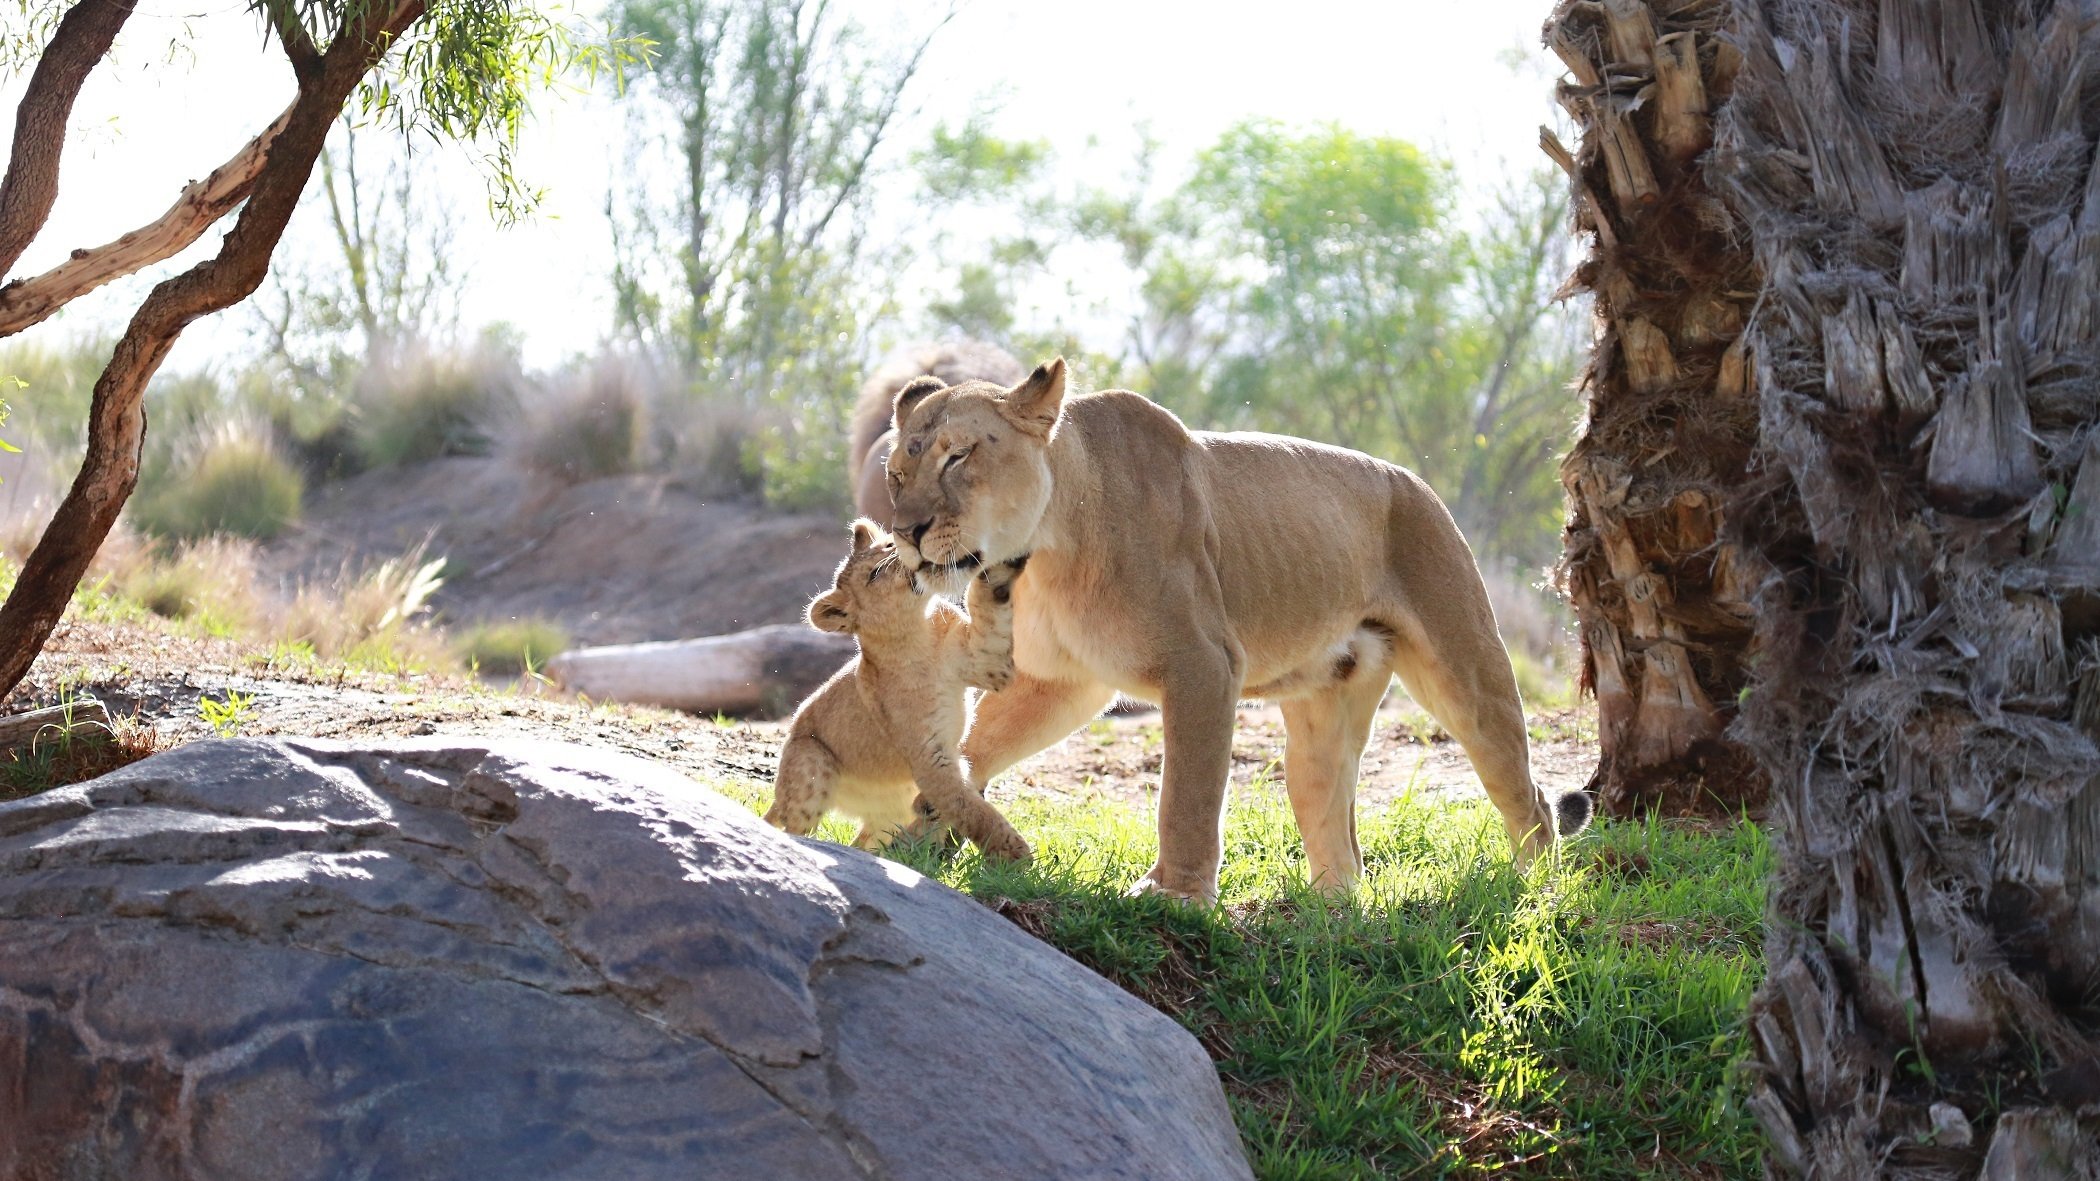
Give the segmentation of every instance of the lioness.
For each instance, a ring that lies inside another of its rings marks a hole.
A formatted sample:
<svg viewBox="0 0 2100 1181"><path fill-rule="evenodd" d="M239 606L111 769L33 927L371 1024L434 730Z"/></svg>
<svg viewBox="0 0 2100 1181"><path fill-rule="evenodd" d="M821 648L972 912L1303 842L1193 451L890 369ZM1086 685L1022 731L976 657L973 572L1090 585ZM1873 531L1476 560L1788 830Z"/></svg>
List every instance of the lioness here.
<svg viewBox="0 0 2100 1181"><path fill-rule="evenodd" d="M1190 431L1172 414L1133 392L1109 391L1066 399L1063 359L1047 362L1013 387L920 379L898 393L892 415L899 442L887 459L899 558L930 575L1028 557L1027 572L1015 592L1014 684L981 700L962 746L975 787L1095 716L1117 690L1162 705L1165 743L1157 860L1136 888L1214 900L1222 852L1222 813L1236 703L1251 696L1278 701L1287 724L1286 785L1316 886L1346 890L1362 872L1353 811L1359 757L1392 674L1461 743L1503 819L1520 867L1556 839L1555 815L1530 777L1524 718L1508 659L1471 552L1440 499L1412 472L1357 452L1285 436ZM1588 821L1588 798L1563 796L1558 832L1570 835Z"/></svg>
<svg viewBox="0 0 2100 1181"><path fill-rule="evenodd" d="M921 591L913 571L898 561L892 540L870 521L855 521L851 551L837 570L833 588L811 601L808 620L822 630L856 636L861 653L802 704L793 718L776 777L775 798L764 819L785 831L805 836L830 807L862 821L855 843L869 848L915 819L914 796L921 793L930 811L995 858L1028 860L1030 848L1010 824L967 783L957 752L965 718L965 688L1003 688L1012 677L1010 588L1021 564L996 563L970 582L967 617L949 602Z"/></svg>

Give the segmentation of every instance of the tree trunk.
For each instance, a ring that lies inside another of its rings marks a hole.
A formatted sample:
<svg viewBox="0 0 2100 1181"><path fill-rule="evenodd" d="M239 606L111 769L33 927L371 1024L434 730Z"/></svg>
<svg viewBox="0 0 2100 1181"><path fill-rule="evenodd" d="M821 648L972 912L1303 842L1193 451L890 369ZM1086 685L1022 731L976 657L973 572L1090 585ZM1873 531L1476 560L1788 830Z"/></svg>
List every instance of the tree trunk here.
<svg viewBox="0 0 2100 1181"><path fill-rule="evenodd" d="M1752 1103L1769 1133L1771 1174L1821 1178L2091 1178L2100 1175L2100 598L2100 175L2094 164L2096 48L2073 1L1987 4L1972 0L1737 0L1742 66L1711 171L1747 229L1765 285L1746 336L1762 422L1758 480L1730 503L1731 524L1760 559L1755 684L1736 730L1771 776L1777 864L1766 924L1768 974L1751 1010L1760 1077Z"/></svg>
<svg viewBox="0 0 2100 1181"><path fill-rule="evenodd" d="M1733 811L1761 804L1765 787L1752 759L1725 735L1745 679L1742 656L1750 634L1750 593L1741 556L1724 537L1724 501L1743 478L1758 426L1738 339L1757 286L1749 259L1736 243L1740 228L1706 186L1700 172L1711 137L1710 111L1727 98L1738 58L1719 34L1726 4L1668 4L1643 0L1563 0L1545 27L1544 37L1571 72L1560 96L1582 132L1575 154L1544 129L1541 146L1570 174L1576 229L1592 235L1592 250L1568 284L1594 293L1600 333L1582 383L1589 396L1586 421L1561 470L1570 508L1558 581L1577 613L1584 652L1583 685L1598 699L1601 760L1590 786L1602 810L1621 817L1653 808Z"/></svg>
<svg viewBox="0 0 2100 1181"><path fill-rule="evenodd" d="M424 11L424 0L398 0L390 4L353 8L325 55L318 56L296 29L281 33L300 79L299 96L278 125L242 210L216 256L156 285L128 323L93 391L84 464L27 560L0 610L0 697L11 692L29 670L135 486L145 430L144 389L185 327L194 320L242 301L258 287L334 120L356 84Z"/></svg>

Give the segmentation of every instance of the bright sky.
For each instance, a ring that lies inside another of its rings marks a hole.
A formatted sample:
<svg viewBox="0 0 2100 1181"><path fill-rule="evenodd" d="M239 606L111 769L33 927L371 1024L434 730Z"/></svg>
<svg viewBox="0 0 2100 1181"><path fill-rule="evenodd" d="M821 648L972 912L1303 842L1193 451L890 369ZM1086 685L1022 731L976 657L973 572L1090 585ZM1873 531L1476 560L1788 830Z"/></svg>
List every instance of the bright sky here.
<svg viewBox="0 0 2100 1181"><path fill-rule="evenodd" d="M1547 0L1292 0L1282 3L1169 0L973 0L940 36L921 71L916 121L897 138L915 145L934 121L959 122L989 95L1000 103L991 128L1005 137L1048 139L1066 167L1117 168L1127 161L1135 124L1148 123L1169 163L1184 159L1239 119L1260 115L1294 123L1339 121L1358 131L1401 136L1453 158L1470 184L1535 164L1537 127L1550 115L1544 79L1553 71L1537 42ZM164 212L183 184L224 160L290 100L289 71L240 0L143 0L114 56L92 75L75 110L56 211L16 274L37 273L77 247L99 244ZM609 233L602 215L611 175L632 165L624 118L605 94L545 94L522 142L525 179L548 192L544 208L530 223L498 230L485 213L485 191L464 150L425 150L434 193L461 212L455 256L468 276L463 325L507 321L521 330L535 365L592 347L609 325ZM210 234L182 258L90 297L33 332L46 339L118 327L151 281L218 247ZM192 370L248 348L249 313L235 308L188 330L169 367ZM879 31L924 8L925 0L839 0L839 7ZM320 229L309 207L295 223L285 251L311 255ZM0 85L0 136L9 136L24 77ZM1516 73L1507 60L1514 49L1532 63Z"/></svg>

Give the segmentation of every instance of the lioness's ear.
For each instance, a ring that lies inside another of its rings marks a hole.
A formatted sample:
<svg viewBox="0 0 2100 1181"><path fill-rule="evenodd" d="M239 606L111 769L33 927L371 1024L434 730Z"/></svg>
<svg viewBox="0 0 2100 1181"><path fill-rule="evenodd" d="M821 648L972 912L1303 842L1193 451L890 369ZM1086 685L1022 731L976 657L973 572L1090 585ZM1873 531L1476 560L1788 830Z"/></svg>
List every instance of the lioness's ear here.
<svg viewBox="0 0 2100 1181"><path fill-rule="evenodd" d="M857 553L885 543L890 540L889 535L871 520L864 517L855 519L852 525L852 549Z"/></svg>
<svg viewBox="0 0 2100 1181"><path fill-rule="evenodd" d="M838 591L834 589L818 596L808 605L807 616L809 623L818 630L835 633L848 633L851 628L851 615Z"/></svg>
<svg viewBox="0 0 2100 1181"><path fill-rule="evenodd" d="M1010 419L1021 429L1047 438L1056 425L1065 391L1066 366L1062 356L1038 366L1026 379L1005 393L1001 400Z"/></svg>
<svg viewBox="0 0 2100 1181"><path fill-rule="evenodd" d="M900 434L913 409L927 396L947 387L938 377L926 375L914 379L897 392L893 402L893 426Z"/></svg>

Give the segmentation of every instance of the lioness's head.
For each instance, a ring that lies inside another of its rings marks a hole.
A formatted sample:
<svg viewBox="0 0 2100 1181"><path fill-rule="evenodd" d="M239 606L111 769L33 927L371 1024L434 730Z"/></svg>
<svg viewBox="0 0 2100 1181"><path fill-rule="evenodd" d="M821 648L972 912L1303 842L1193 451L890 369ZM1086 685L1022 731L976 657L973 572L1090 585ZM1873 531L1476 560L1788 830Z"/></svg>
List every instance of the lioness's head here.
<svg viewBox="0 0 2100 1181"><path fill-rule="evenodd" d="M914 572L900 561L892 537L864 517L852 525L852 548L835 573L833 588L812 600L806 613L810 624L822 631L858 635L866 628L879 628L904 617L915 619L923 615L925 609Z"/></svg>
<svg viewBox="0 0 2100 1181"><path fill-rule="evenodd" d="M1059 357L1040 366L1012 388L978 380L947 387L934 377L918 378L897 393L892 419L898 435L887 464L899 558L916 568L956 571L1025 556L1050 501L1052 480L1046 452L1059 420L1065 389L1065 362Z"/></svg>

